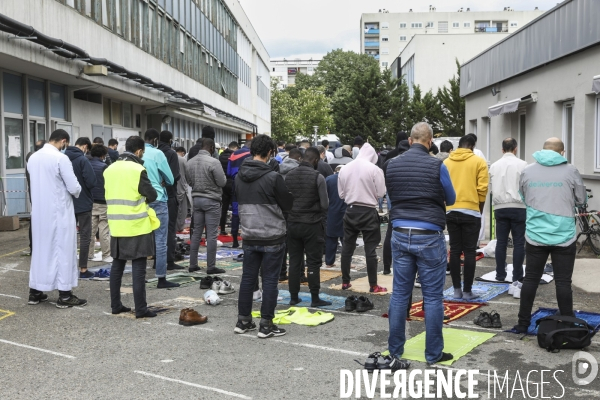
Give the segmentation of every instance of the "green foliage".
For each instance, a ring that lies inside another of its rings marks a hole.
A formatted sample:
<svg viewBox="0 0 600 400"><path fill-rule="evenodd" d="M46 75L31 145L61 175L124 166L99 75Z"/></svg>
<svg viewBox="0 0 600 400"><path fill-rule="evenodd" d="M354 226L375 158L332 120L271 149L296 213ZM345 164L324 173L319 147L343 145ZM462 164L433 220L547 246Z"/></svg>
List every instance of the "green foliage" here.
<svg viewBox="0 0 600 400"><path fill-rule="evenodd" d="M437 96L440 107L441 119L440 124L445 136L463 136L465 131L465 100L460 97L460 64L456 59L457 75L453 76L449 81L449 89L446 85L444 88L438 90Z"/></svg>
<svg viewBox="0 0 600 400"><path fill-rule="evenodd" d="M288 142L295 142L297 133L298 133L300 124L298 119L297 110L298 107L296 99L293 98L288 91L277 89L277 79L272 77L271 84L271 134L274 140L282 140Z"/></svg>

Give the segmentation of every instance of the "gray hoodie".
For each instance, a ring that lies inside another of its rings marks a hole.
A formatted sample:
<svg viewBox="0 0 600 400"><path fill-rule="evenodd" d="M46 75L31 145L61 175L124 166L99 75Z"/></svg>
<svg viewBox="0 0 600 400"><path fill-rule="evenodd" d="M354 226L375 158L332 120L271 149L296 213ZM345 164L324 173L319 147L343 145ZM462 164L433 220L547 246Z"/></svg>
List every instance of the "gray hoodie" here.
<svg viewBox="0 0 600 400"><path fill-rule="evenodd" d="M288 157L286 157L283 162L279 165L279 172L283 177L285 179L287 174L292 170L296 168L300 165L300 162L292 158Z"/></svg>

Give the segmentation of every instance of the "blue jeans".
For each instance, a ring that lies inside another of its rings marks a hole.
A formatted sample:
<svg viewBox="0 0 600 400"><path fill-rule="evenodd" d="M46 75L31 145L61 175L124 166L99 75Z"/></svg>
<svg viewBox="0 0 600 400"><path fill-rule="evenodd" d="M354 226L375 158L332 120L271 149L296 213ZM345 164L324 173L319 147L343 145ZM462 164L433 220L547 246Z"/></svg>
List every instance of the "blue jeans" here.
<svg viewBox="0 0 600 400"><path fill-rule="evenodd" d="M338 241L339 239L342 244L343 242L343 236L342 238L326 236L326 254L325 259L326 265L333 265L335 262L338 245Z"/></svg>
<svg viewBox="0 0 600 400"><path fill-rule="evenodd" d="M393 292L391 296L389 308L389 331L388 348L392 356L401 357L404 351L404 345L406 341L405 329L408 304L410 300L417 270L421 281L424 304L426 332L426 341L425 358L428 363L435 363L441 358L444 345L442 330L444 313L443 296L447 260L445 239L443 233L431 235L411 235L393 231L392 236L393 272Z"/></svg>
<svg viewBox="0 0 600 400"><path fill-rule="evenodd" d="M160 222L160 227L154 231L155 235L155 239L156 253L155 257L156 277L165 277L167 269L167 242L169 218L168 207L168 202L156 201L149 204L149 205L155 212Z"/></svg>
<svg viewBox="0 0 600 400"><path fill-rule="evenodd" d="M253 293L258 281L259 274L262 267L262 287L261 324L269 323L274 317L274 311L277 304L278 290L278 282L285 249L285 243L269 246L259 246L243 245L244 254L242 278L240 285L238 301L238 319L244 321L249 321L253 318L251 316L253 301Z"/></svg>
<svg viewBox="0 0 600 400"><path fill-rule="evenodd" d="M496 279L501 281L506 278L506 257L509 232L512 233L513 243L513 270L512 281L523 281L523 264L525 253L526 208L503 208L495 210L496 228L497 243L495 252L496 268Z"/></svg>

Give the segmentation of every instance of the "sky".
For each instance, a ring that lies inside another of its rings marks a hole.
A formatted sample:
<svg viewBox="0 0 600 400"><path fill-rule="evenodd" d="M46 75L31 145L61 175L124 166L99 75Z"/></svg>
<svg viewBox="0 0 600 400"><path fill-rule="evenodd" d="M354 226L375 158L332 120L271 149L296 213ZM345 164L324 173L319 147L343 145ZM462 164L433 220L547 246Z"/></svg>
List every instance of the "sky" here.
<svg viewBox="0 0 600 400"><path fill-rule="evenodd" d="M390 12L406 12L412 8L414 12L427 12L431 3L439 11L456 11L462 7L477 11L502 10L509 5L516 11L532 10L536 7L546 12L557 4L558 0L428 0L293 0L239 0L272 59L293 58L320 58L331 50L339 48L358 52L360 45L360 19L362 13L375 13L382 9L386 9Z"/></svg>

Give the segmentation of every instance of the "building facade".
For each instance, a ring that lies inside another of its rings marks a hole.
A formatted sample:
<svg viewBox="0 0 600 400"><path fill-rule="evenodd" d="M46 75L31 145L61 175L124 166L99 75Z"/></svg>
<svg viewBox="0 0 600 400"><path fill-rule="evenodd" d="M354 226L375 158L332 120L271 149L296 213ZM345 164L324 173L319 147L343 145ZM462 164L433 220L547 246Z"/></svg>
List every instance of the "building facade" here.
<svg viewBox="0 0 600 400"><path fill-rule="evenodd" d="M36 140L47 139L53 130L61 128L70 132L72 144L78 137L116 138L122 146L128 136L142 134L147 128L170 129L179 143L188 148L199 138L202 127L208 125L215 127L217 142L226 143L270 131L270 75L268 65L269 56L237 0L5 0L0 3L0 130L0 144L5 150L0 157L3 195L0 201L4 215L23 213L28 209L25 180L25 155L31 151Z"/></svg>
<svg viewBox="0 0 600 400"><path fill-rule="evenodd" d="M295 76L300 73L307 75L313 75L320 61L321 60L302 60L298 59L290 60L282 59L284 60L270 60L271 76L277 79L278 81L277 85L278 89L283 89L289 86L295 85Z"/></svg>
<svg viewBox="0 0 600 400"><path fill-rule="evenodd" d="M391 13L381 9L379 13L363 13L361 17L360 26L361 53L369 54L379 61L382 68L391 68L392 64L414 35L430 34L443 35L465 34L480 35L492 35L513 32L543 13L539 10L523 11L515 11L508 7L501 11L472 11L468 8L463 10L462 8L456 12L437 12L435 7L430 6L428 12L415 12L411 9L407 12ZM501 39L500 35L497 40Z"/></svg>
<svg viewBox="0 0 600 400"><path fill-rule="evenodd" d="M465 133L477 133L478 145L492 163L502 157L501 142L508 137L516 138L518 145L519 157L530 163L534 161L532 154L541 149L546 139L553 137L561 138L565 144L565 157L578 168L587 187L600 195L600 29L593 18L600 13L600 3L580 0L566 0L513 34L483 52L461 66L461 93L466 103L466 122ZM600 202L597 197L590 200L591 208L600 208Z"/></svg>

